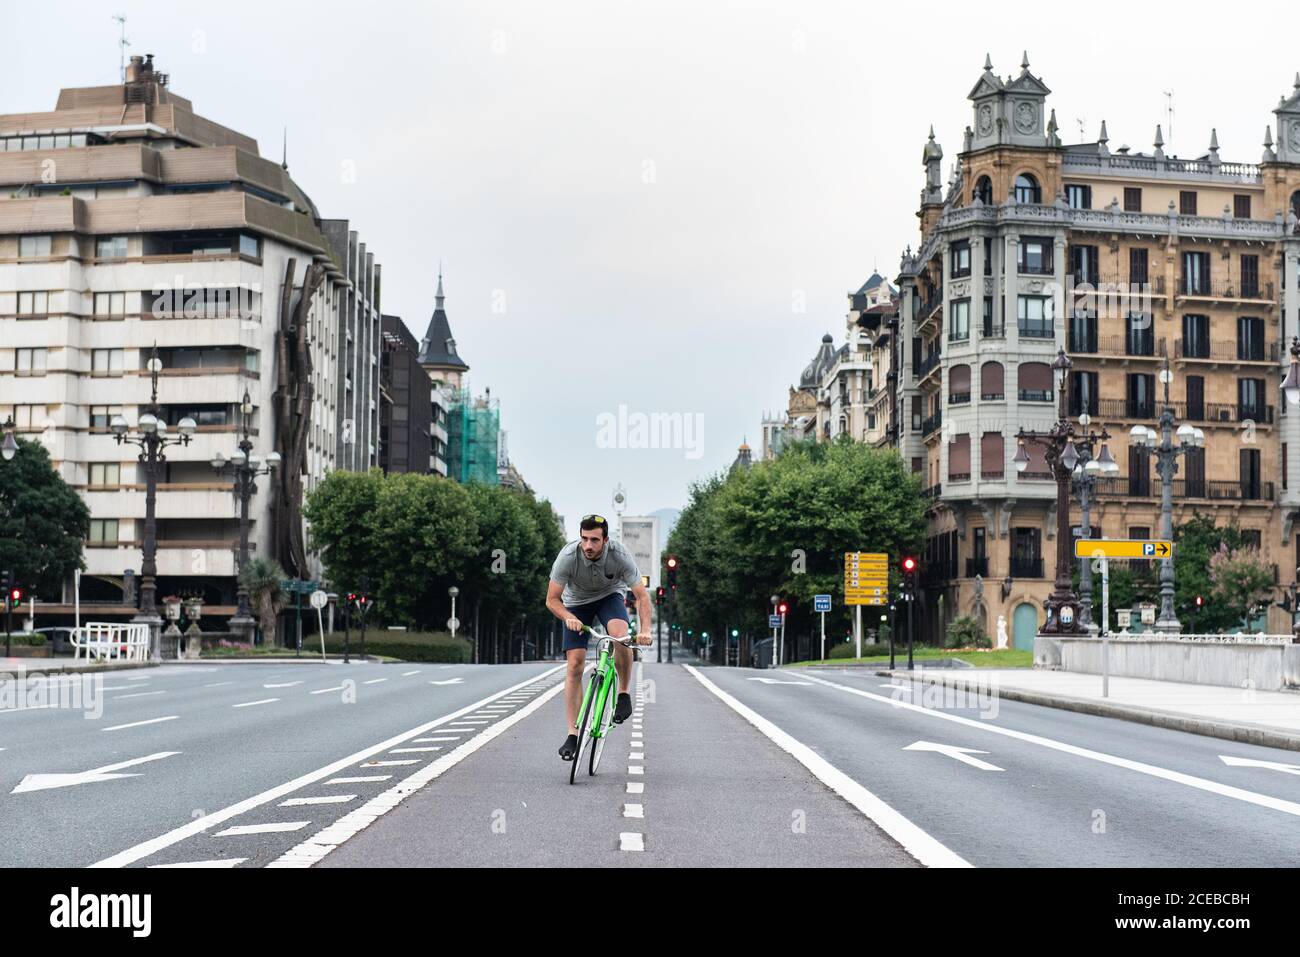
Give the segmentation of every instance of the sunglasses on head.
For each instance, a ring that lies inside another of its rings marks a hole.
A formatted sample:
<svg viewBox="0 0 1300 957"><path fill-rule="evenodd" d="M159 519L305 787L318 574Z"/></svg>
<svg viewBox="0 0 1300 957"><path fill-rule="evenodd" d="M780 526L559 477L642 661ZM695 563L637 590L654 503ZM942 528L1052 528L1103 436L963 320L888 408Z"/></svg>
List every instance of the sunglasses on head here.
<svg viewBox="0 0 1300 957"><path fill-rule="evenodd" d="M597 514L589 514L580 519L583 522L593 521L599 523L603 523L607 520L602 516Z"/></svg>

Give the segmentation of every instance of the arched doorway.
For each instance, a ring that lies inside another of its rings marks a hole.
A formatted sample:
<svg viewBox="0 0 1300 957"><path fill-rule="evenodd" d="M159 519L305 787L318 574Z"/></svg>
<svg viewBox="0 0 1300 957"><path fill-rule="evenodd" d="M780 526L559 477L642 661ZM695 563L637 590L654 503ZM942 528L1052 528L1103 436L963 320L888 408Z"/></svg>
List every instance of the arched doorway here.
<svg viewBox="0 0 1300 957"><path fill-rule="evenodd" d="M1039 624L1037 611L1033 605L1026 602L1019 605L1015 608L1013 618L1013 645L1016 649L1020 649L1032 651Z"/></svg>

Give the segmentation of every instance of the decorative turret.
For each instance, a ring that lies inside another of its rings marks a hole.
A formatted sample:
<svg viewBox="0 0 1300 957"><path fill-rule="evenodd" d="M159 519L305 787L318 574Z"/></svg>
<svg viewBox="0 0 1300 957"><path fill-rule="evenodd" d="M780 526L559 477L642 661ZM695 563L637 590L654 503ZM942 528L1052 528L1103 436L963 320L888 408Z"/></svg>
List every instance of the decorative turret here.
<svg viewBox="0 0 1300 957"><path fill-rule="evenodd" d="M926 173L926 185L922 200L922 205L935 204L943 203L941 162L944 154L940 145L936 142L933 126L931 126L928 140L923 151L923 163Z"/></svg>
<svg viewBox="0 0 1300 957"><path fill-rule="evenodd" d="M1213 166L1217 166L1221 165L1221 160L1219 156L1219 146L1217 138L1217 128L1212 128L1210 144L1207 158L1209 163Z"/></svg>
<svg viewBox="0 0 1300 957"><path fill-rule="evenodd" d="M1153 156L1157 159L1165 159L1165 154L1163 148L1164 142L1161 125L1159 123L1156 129L1154 143L1154 149Z"/></svg>
<svg viewBox="0 0 1300 957"><path fill-rule="evenodd" d="M1276 117L1277 143L1276 160L1285 163L1300 164L1300 74L1297 74L1295 87L1291 96L1283 98L1274 112Z"/></svg>
<svg viewBox="0 0 1300 957"><path fill-rule="evenodd" d="M986 55L984 71L967 98L973 102L974 116L972 150L995 145L1040 147L1052 145L1052 136L1044 134L1045 118L1045 98L1051 92L1042 81L1030 73L1027 51L1022 59L1020 75L1004 82L993 72L991 58Z"/></svg>

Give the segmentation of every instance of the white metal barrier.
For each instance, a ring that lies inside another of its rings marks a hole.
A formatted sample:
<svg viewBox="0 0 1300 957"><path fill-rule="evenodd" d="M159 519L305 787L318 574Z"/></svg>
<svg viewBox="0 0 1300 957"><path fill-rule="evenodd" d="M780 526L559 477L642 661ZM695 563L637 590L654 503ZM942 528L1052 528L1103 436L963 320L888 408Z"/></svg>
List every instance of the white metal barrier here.
<svg viewBox="0 0 1300 957"><path fill-rule="evenodd" d="M79 659L83 650L87 659L106 660L147 660L150 650L150 629L148 624L89 622L74 630L71 640L74 648L74 659Z"/></svg>

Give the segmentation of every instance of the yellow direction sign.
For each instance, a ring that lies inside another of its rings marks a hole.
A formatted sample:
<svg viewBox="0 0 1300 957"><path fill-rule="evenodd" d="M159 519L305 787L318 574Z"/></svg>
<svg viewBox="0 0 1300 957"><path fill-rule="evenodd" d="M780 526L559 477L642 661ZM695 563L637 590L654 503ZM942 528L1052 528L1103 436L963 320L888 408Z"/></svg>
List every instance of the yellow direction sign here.
<svg viewBox="0 0 1300 957"><path fill-rule="evenodd" d="M1075 553L1077 557L1092 557L1154 559L1170 558L1172 554L1172 542L1165 540L1098 540L1080 539L1075 542Z"/></svg>
<svg viewBox="0 0 1300 957"><path fill-rule="evenodd" d="M845 600L845 605L885 606L888 602L888 598L884 596L862 596L846 595Z"/></svg>

